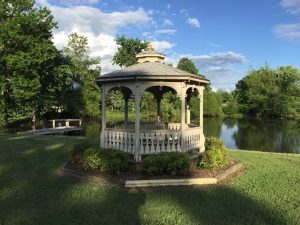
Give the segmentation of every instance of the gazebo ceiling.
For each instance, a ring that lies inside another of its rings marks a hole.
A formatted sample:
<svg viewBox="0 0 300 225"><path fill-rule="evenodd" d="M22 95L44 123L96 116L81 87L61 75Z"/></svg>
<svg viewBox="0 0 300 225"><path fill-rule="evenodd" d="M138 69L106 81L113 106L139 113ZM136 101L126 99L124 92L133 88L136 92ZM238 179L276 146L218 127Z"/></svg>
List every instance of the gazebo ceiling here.
<svg viewBox="0 0 300 225"><path fill-rule="evenodd" d="M99 84L107 82L135 80L139 80L144 81L148 80L152 81L156 80L161 81L182 81L195 82L199 84L208 84L209 80L200 75L195 75L179 69L173 67L159 62L147 62L143 63L140 63L132 65L113 72L102 75L97 78L97 83Z"/></svg>

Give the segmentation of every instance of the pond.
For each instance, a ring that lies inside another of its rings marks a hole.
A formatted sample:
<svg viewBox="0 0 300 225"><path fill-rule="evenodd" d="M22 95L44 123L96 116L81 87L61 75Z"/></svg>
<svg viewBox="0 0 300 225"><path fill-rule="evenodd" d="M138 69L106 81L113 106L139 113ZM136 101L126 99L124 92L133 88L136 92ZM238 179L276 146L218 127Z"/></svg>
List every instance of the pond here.
<svg viewBox="0 0 300 225"><path fill-rule="evenodd" d="M205 136L214 136L223 140L227 148L234 149L264 151L279 152L290 153L300 153L300 121L289 120L271 119L266 120L258 119L248 119L216 118L205 118L204 123L204 132Z"/></svg>

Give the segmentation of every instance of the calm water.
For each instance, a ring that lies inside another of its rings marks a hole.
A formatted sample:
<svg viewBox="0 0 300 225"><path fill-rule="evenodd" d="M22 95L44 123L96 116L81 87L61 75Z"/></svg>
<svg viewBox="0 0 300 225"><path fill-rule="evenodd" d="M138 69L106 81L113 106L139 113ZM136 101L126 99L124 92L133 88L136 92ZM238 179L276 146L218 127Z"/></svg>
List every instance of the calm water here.
<svg viewBox="0 0 300 225"><path fill-rule="evenodd" d="M272 119L270 120L248 119L232 119L228 118L224 119L218 118L205 118L204 123L204 132L206 136L214 136L222 139L224 142L227 148L247 150L268 151L277 152L296 153L300 153L300 121Z"/></svg>

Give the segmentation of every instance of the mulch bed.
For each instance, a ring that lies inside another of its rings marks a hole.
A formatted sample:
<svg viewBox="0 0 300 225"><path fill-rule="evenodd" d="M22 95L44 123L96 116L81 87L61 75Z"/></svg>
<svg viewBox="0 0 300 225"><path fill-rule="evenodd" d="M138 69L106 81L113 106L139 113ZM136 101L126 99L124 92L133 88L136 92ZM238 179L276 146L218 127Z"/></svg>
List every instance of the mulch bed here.
<svg viewBox="0 0 300 225"><path fill-rule="evenodd" d="M190 173L186 176L176 176L166 175L152 176L148 176L142 173L141 169L141 165L131 165L129 170L125 172L119 173L121 174L111 175L107 174L100 171L87 171L82 168L73 165L69 162L65 164L63 170L64 172L90 181L94 181L97 183L101 182L105 185L116 185L123 186L126 180L142 180L159 179L194 178L211 178L216 176L234 165L238 163L238 162L232 159L229 159L225 166L221 168L216 168L211 170L205 169L201 169L195 166L193 166Z"/></svg>

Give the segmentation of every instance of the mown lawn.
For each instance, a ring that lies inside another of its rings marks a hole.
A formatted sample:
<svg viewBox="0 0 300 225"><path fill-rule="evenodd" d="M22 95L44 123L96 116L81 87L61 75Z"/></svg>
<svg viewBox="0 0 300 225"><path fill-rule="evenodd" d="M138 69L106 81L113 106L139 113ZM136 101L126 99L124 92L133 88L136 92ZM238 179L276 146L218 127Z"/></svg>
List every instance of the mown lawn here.
<svg viewBox="0 0 300 225"><path fill-rule="evenodd" d="M129 190L112 187L100 187L93 184L83 182L75 178L58 176L56 171L66 160L68 154L67 150L69 145L76 141L79 137L34 136L0 135L0 224L25 224L36 225L57 224L61 225L70 224L170 224L229 224L296 224L300 224L300 156L290 155L235 151L230 153L233 157L244 162L248 168L234 182L226 186L199 188L172 188L141 190Z"/></svg>

